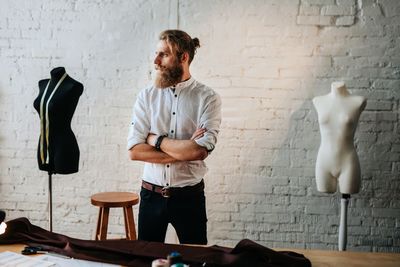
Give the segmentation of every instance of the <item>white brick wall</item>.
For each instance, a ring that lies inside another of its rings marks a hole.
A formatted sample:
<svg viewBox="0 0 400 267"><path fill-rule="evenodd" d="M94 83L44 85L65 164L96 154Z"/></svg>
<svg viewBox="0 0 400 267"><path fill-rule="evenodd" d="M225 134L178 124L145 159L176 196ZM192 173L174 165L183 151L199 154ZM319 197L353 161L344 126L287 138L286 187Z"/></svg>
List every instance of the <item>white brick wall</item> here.
<svg viewBox="0 0 400 267"><path fill-rule="evenodd" d="M356 136L356 142L362 168L362 191L351 199L349 209L348 249L352 250L400 252L400 142L398 138L400 82L400 2L395 0L301 0L271 1L220 0L186 1L180 0L160 1L104 1L86 0L54 1L2 0L0 12L0 208L6 210L8 219L25 216L38 226L47 227L47 173L37 170L36 149L39 132L39 119L32 105L38 93L37 81L49 77L50 69L63 65L72 77L84 84L85 88L73 119L73 126L81 151L80 172L70 175L53 176L54 231L81 238L93 238L98 209L90 205L90 194L108 190L138 190L142 164L128 161L125 143L132 105L139 90L149 82L154 46L158 34L162 29L178 27L199 38L202 45L192 65L192 73L195 78L213 87L223 98L223 121L218 147L207 160L210 170L206 177L210 244L233 245L242 238L250 238L271 247L288 247L336 249L340 209L340 194L329 195L316 192L314 176L315 159L319 143L318 123L310 98L328 93L331 81L345 80L351 92L368 97L367 109L362 113ZM122 211L112 210L110 221L110 235L123 236Z"/></svg>

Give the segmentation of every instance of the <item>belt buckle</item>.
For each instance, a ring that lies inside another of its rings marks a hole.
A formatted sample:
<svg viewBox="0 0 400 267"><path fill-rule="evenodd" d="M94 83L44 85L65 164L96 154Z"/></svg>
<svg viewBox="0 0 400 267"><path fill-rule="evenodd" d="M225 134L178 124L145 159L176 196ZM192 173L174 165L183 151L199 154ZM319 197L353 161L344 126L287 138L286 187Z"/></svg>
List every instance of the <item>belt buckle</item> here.
<svg viewBox="0 0 400 267"><path fill-rule="evenodd" d="M161 191L161 195L165 198L169 198L170 196L170 189L169 191L170 187L168 186L166 186L162 188Z"/></svg>

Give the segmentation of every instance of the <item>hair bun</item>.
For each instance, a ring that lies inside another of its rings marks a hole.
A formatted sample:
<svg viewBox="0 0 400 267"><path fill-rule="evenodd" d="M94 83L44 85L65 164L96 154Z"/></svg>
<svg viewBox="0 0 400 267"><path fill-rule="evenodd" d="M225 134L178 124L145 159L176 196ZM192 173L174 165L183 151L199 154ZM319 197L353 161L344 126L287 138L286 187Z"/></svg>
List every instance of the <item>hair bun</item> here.
<svg viewBox="0 0 400 267"><path fill-rule="evenodd" d="M197 38L193 38L192 41L195 49L199 48L200 46L200 42L198 38L196 37Z"/></svg>

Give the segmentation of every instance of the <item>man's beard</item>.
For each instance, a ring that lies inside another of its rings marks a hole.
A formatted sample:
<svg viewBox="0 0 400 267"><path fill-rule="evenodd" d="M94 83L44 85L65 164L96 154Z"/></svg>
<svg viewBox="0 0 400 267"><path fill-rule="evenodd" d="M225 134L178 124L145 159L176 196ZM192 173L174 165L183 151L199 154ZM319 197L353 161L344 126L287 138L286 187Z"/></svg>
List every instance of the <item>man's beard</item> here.
<svg viewBox="0 0 400 267"><path fill-rule="evenodd" d="M154 83L157 88L167 88L177 84L177 83L181 82L183 74L183 67L177 62L175 62L173 66L169 67L165 67L159 66L156 67L157 71Z"/></svg>

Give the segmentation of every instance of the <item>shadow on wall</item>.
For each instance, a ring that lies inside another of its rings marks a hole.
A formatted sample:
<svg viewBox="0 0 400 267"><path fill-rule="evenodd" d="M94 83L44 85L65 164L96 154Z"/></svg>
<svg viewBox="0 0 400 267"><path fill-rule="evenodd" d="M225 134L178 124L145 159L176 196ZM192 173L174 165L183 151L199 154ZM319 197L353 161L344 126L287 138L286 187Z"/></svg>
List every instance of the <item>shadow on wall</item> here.
<svg viewBox="0 0 400 267"><path fill-rule="evenodd" d="M316 192L315 179L315 162L320 140L316 113L312 105L311 99L306 99L298 109L290 116L287 134L276 154L273 161L271 177L274 177L272 196L280 197L284 196L288 199L286 203L275 203L275 210L283 216L285 220L279 220L269 224L272 229L270 233L263 235L263 241L272 242L275 247L287 247L308 248L308 243L319 243L323 242L319 233L323 232L328 222L327 218L323 219L319 218L318 212L326 212L326 206L331 211L337 209L337 203L331 198L327 198ZM335 233L336 228L328 230ZM321 225L315 224L321 221Z"/></svg>
<svg viewBox="0 0 400 267"><path fill-rule="evenodd" d="M6 168L1 168L0 175L0 203L3 203L4 199L3 200L4 192L4 188L2 176L4 176L4 169ZM0 148L1 146L0 153L0 166L3 166L3 157L5 156L4 153L2 143L4 142L3 139L3 134L4 133L0 132ZM2 103L0 106L0 111L2 115L0 118L0 123L2 126L4 122L3 121L5 118L4 113L4 109L3 111L4 106ZM4 87L0 82L0 103L1 103ZM4 210L7 207L3 207L3 205L0 205L0 209ZM0 128L3 130L3 127Z"/></svg>
<svg viewBox="0 0 400 267"><path fill-rule="evenodd" d="M353 242L354 246L367 247L372 251L395 252L399 252L399 248L392 248L399 245L397 241L400 237L400 229L395 226L396 213L398 218L399 206L394 203L399 203L400 195L400 182L399 178L400 168L398 148L400 143L399 130L399 118L398 113L394 112L399 107L399 103L397 89L390 85L398 79L391 77L386 77L381 79L375 79L364 94L368 99L368 103L365 110L360 118L360 124L356 134L356 149L363 152L358 154L360 159L362 176L361 191L353 199L353 206L350 212L357 219L354 223L355 227L361 227L365 228L365 234L354 238Z"/></svg>
<svg viewBox="0 0 400 267"><path fill-rule="evenodd" d="M9 205L10 204L7 200L6 196L10 193L9 190L13 186L10 186L10 179L9 177L10 169L7 165L7 161L11 158L14 153L11 151L4 145L5 141L5 137L6 133L4 131L6 127L1 127L0 136L0 209L5 211L6 213L15 206L15 204ZM5 86L0 83L0 113L2 114L0 118L0 125L5 125L10 118L10 110L5 110L6 106L2 100L4 99L3 95L5 91Z"/></svg>

